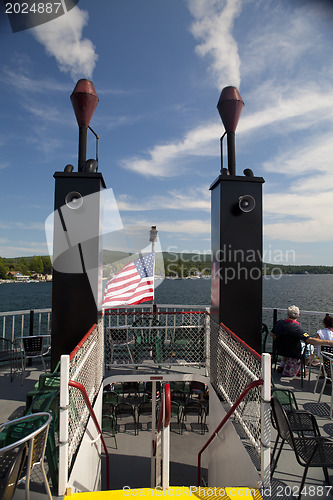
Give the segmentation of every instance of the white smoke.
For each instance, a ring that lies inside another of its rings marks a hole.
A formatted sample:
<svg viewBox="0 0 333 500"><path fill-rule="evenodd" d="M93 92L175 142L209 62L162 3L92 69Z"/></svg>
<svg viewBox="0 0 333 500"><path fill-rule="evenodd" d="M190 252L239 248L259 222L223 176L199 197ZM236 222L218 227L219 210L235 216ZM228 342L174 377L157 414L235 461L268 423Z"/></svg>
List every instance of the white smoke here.
<svg viewBox="0 0 333 500"><path fill-rule="evenodd" d="M195 20L191 26L191 33L200 42L196 47L196 53L201 56L210 58L210 69L214 76L216 87L220 89L227 85L232 85L239 87L241 78L240 75L240 60L237 43L232 34L235 20L241 12L242 4L242 0L187 0L187 4L190 11Z"/></svg>
<svg viewBox="0 0 333 500"><path fill-rule="evenodd" d="M45 49L48 54L55 57L61 72L69 72L74 81L81 77L91 78L95 66L98 58L93 44L88 38L82 38L83 27L87 25L89 16L87 12L76 7L58 18L30 30L33 35L39 42L45 46Z"/></svg>

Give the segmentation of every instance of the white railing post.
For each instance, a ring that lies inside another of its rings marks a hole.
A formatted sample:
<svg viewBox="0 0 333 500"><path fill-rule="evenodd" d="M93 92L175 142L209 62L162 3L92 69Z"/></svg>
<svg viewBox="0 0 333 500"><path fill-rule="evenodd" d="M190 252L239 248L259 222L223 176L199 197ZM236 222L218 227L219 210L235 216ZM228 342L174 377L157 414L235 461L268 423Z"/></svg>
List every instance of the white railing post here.
<svg viewBox="0 0 333 500"><path fill-rule="evenodd" d="M69 355L61 355L60 372L60 393L59 416L59 466L58 489L58 494L63 495L65 494L68 482L68 435L69 413L69 388L68 384L69 380Z"/></svg>
<svg viewBox="0 0 333 500"><path fill-rule="evenodd" d="M170 426L168 423L167 427L164 426L165 422L166 408L166 401L165 390L163 390L163 412L162 435L162 489L166 491L169 487L169 473L170 451Z"/></svg>
<svg viewBox="0 0 333 500"><path fill-rule="evenodd" d="M156 484L156 456L154 456L153 442L154 444L156 437L156 385L156 381L152 381L152 436L151 457L151 488L155 488Z"/></svg>
<svg viewBox="0 0 333 500"><path fill-rule="evenodd" d="M261 371L263 382L261 393L261 472L262 488L269 488L270 484L270 456L271 430L270 404L271 396L271 356L267 353L262 353L262 360Z"/></svg>

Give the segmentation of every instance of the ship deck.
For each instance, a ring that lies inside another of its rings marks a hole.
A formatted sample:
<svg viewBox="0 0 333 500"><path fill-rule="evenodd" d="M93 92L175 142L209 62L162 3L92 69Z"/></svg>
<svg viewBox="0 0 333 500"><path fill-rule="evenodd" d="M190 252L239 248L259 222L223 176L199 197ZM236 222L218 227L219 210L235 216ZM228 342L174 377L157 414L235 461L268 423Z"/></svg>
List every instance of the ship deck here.
<svg viewBox="0 0 333 500"><path fill-rule="evenodd" d="M145 424L137 436L131 430L117 433L117 450L113 436L105 435L110 457L110 476L112 489L120 489L126 485L134 488L149 487L149 470L151 434ZM188 426L181 435L176 427L171 428L171 449L170 484L175 485L192 486L196 485L196 475L197 453L206 441L213 429L209 429L209 421L207 421L208 431L203 435ZM327 384L320 403L318 403L318 394L313 394L318 368L312 368L310 381L305 379L303 389L299 378L289 379L273 371L273 376L276 387L289 388L294 390L299 407L314 414L317 420L322 436L333 437L333 421L329 417L331 386ZM0 423L18 417L24 414L26 393L31 390L38 379L40 373L37 365L27 369L26 378L22 386L20 374L16 374L12 383L10 379L10 371L8 367L0 367ZM289 447L285 445L270 490L264 492L263 498L294 499L300 485L303 469L296 461L295 456ZM324 476L321 468L310 468L307 476L306 487L312 486L308 493L302 496L302 500L318 498L333 498L333 494L325 487ZM41 500L46 498L42 482L37 473L32 476L31 489L32 500ZM20 500L24 498L24 488L19 486L14 496L14 500ZM203 475L207 477L207 464L203 461ZM330 482L333 486L333 470L329 469ZM123 374L113 370L105 375L119 375ZM271 446L273 447L275 436L275 432L273 428ZM103 487L105 487L105 477L103 477ZM318 390L321 386L321 381Z"/></svg>

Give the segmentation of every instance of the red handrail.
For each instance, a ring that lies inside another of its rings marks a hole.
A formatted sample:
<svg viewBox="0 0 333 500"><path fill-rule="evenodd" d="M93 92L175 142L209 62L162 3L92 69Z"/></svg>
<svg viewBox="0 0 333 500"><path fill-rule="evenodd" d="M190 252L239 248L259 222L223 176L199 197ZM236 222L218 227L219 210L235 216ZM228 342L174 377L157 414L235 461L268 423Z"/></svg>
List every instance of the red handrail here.
<svg viewBox="0 0 333 500"><path fill-rule="evenodd" d="M200 487L201 465L201 456L203 452L208 446L216 436L221 429L244 398L249 391L255 387L263 385L263 379L259 379L252 382L247 386L239 397L229 411L222 420L221 422L215 430L201 450L198 453L198 463L197 482L197 486Z"/></svg>
<svg viewBox="0 0 333 500"><path fill-rule="evenodd" d="M86 391L83 385L75 381L69 380L68 385L75 388L79 389L81 393L88 408L90 415L101 438L101 439L106 457L107 477L107 490L111 489L110 488L109 473L109 456L107 448L102 432L95 414Z"/></svg>
<svg viewBox="0 0 333 500"><path fill-rule="evenodd" d="M72 351L70 354L70 361L72 360L75 355L82 346L87 339L97 326L98 325L94 324L92 326L82 339Z"/></svg>

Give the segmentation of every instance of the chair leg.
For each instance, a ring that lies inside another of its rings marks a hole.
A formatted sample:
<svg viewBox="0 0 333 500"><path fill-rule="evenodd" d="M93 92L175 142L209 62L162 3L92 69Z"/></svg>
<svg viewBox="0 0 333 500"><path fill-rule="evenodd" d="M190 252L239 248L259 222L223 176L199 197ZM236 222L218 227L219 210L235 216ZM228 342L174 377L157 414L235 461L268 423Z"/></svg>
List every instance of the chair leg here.
<svg viewBox="0 0 333 500"><path fill-rule="evenodd" d="M301 498L302 491L304 486L307 473L309 465L307 464L305 467L301 483L300 487L299 492L298 500L302 499Z"/></svg>
<svg viewBox="0 0 333 500"><path fill-rule="evenodd" d="M321 363L319 367L319 371L317 377L317 378L314 389L314 395L316 392L319 380L320 375L321 373L322 365Z"/></svg>
<svg viewBox="0 0 333 500"><path fill-rule="evenodd" d="M273 463L273 467L271 473L271 478L272 478L277 466L278 461L284 444L285 440L283 438L278 452L277 457L274 464Z"/></svg>
<svg viewBox="0 0 333 500"><path fill-rule="evenodd" d="M26 362L26 358L24 358L26 357L22 358L22 376L21 385L23 385L25 377Z"/></svg>
<svg viewBox="0 0 333 500"><path fill-rule="evenodd" d="M326 384L326 379L327 381L326 375L324 375L324 379L321 391L318 399L318 403L320 402L322 394L323 394Z"/></svg>
<svg viewBox="0 0 333 500"><path fill-rule="evenodd" d="M330 484L329 478L328 471L327 467L323 467L323 469L325 480L328 485Z"/></svg>
<svg viewBox="0 0 333 500"><path fill-rule="evenodd" d="M279 436L278 433L274 444L273 451L271 457L271 462L273 465L274 461L274 458L278 444L279 440Z"/></svg>
<svg viewBox="0 0 333 500"><path fill-rule="evenodd" d="M41 359L44 372L46 372L46 368L43 356L42 354Z"/></svg>
<svg viewBox="0 0 333 500"><path fill-rule="evenodd" d="M49 484L45 470L44 465L44 461L41 461L42 475L43 473L44 482L47 493L50 500L53 500Z"/></svg>

